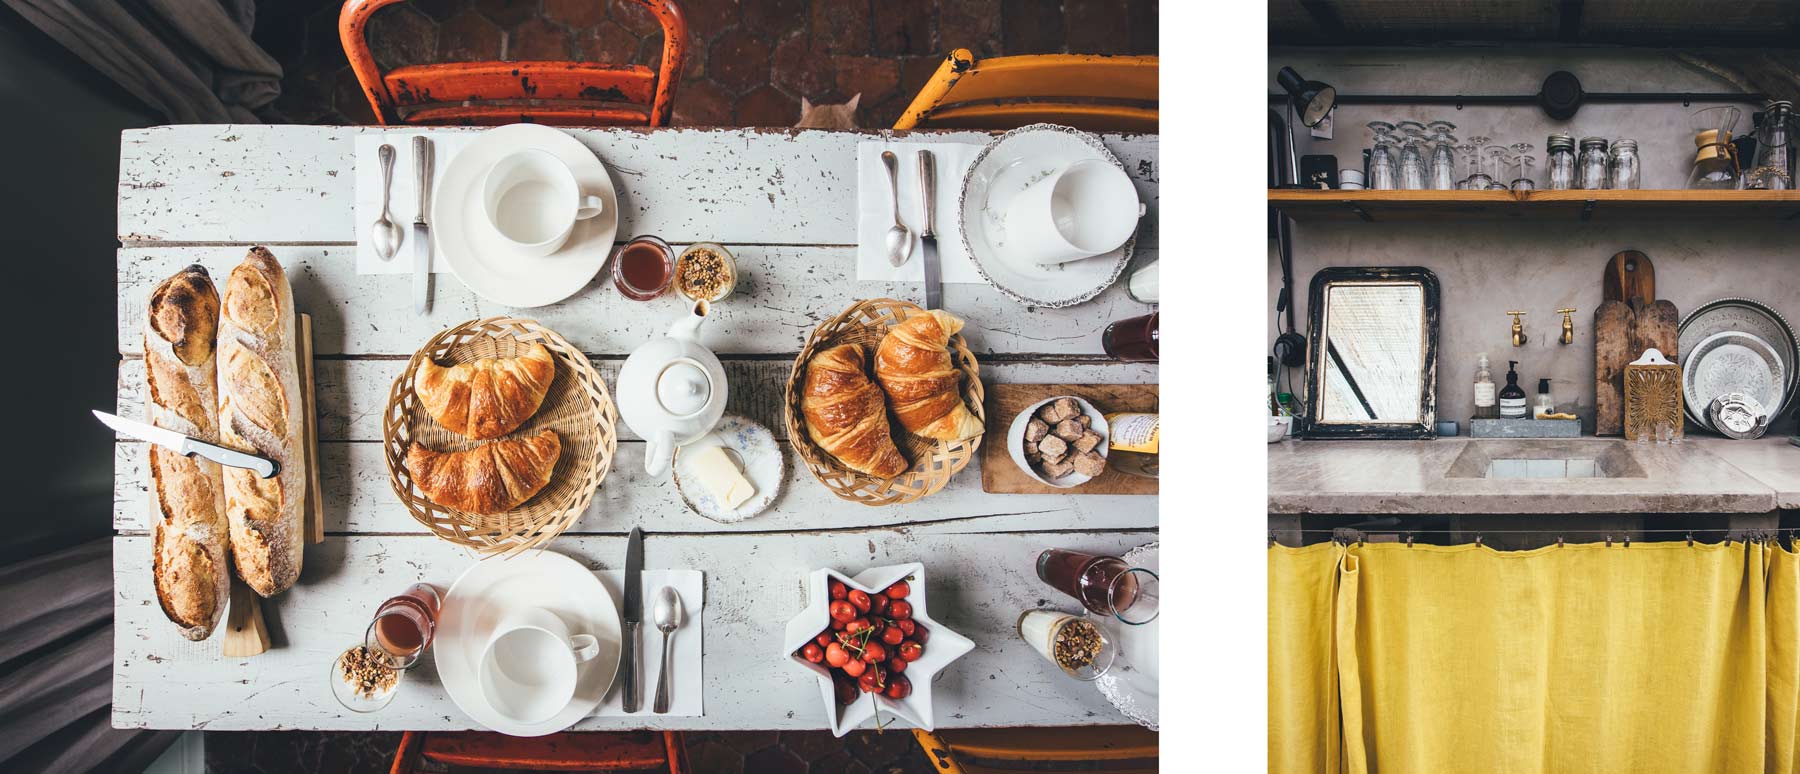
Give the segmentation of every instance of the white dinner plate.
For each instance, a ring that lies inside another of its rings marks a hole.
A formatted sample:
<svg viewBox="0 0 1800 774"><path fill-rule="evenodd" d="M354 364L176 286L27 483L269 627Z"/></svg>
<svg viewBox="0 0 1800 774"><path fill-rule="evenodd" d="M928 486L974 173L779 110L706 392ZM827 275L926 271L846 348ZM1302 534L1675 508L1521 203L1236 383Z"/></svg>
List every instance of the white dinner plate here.
<svg viewBox="0 0 1800 774"><path fill-rule="evenodd" d="M432 647L438 678L459 709L487 728L514 736L533 737L561 731L592 714L607 694L618 671L622 638L619 612L611 595L595 574L571 557L548 551L531 550L508 558L495 557L477 562L458 578L445 596ZM599 643L600 654L579 666L577 688L569 704L549 720L533 724L514 722L494 710L481 692L477 665L503 609L522 604L537 604L560 616L574 633L592 634Z"/></svg>
<svg viewBox="0 0 1800 774"><path fill-rule="evenodd" d="M1033 307L1062 308L1090 300L1115 282L1131 259L1136 236L1135 232L1121 247L1105 254L1053 266L1043 266L1011 254L1007 246L1005 215L1011 200L1033 182L1076 160L1097 159L1124 168L1097 136L1068 127L1046 124L1035 124L1012 130L988 144L976 157L965 175L959 201L959 224L966 250L982 276L1005 295Z"/></svg>
<svg viewBox="0 0 1800 774"><path fill-rule="evenodd" d="M786 459L771 432L761 424L742 416L727 413L708 437L676 449L672 468L672 478L679 494L689 509L705 517L721 523L733 523L751 518L767 509L780 494L787 477ZM721 445L755 490L755 494L735 509L725 509L700 482L692 467L693 454L683 452L698 452L701 445L710 443Z"/></svg>
<svg viewBox="0 0 1800 774"><path fill-rule="evenodd" d="M604 265L612 249L618 226L618 198L607 170L592 151L564 131L535 124L513 124L484 131L450 159L440 175L432 200L431 238L439 244L450 270L471 290L484 299L510 307L529 308L561 301L584 288ZM566 243L557 252L539 258L520 254L488 223L482 203L483 182L488 171L503 156L526 147L547 151L569 166L583 193L601 196L605 211L590 219L577 221Z"/></svg>
<svg viewBox="0 0 1800 774"><path fill-rule="evenodd" d="M1159 730L1159 618L1142 625L1129 625L1113 621L1107 622L1108 630L1115 633L1118 658L1114 667L1095 681L1097 687L1121 713L1151 730ZM1159 573L1159 543L1150 543L1127 552L1122 558L1129 566L1145 568Z"/></svg>

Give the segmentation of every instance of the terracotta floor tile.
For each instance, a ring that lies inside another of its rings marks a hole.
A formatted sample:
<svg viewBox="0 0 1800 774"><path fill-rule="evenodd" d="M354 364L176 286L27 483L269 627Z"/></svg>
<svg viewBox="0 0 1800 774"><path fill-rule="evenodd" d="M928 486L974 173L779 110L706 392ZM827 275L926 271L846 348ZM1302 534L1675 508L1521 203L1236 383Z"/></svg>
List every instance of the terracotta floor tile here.
<svg viewBox="0 0 1800 774"><path fill-rule="evenodd" d="M768 84L770 77L771 46L765 37L741 28L735 28L720 35L709 47L707 57L707 75L726 89L742 94L761 84Z"/></svg>
<svg viewBox="0 0 1800 774"><path fill-rule="evenodd" d="M501 58L503 43L503 32L492 20L470 8L438 25L438 38L437 47L441 61L448 62L497 60Z"/></svg>
<svg viewBox="0 0 1800 774"><path fill-rule="evenodd" d="M512 29L506 46L505 59L510 61L541 60L558 61L571 59L574 52L572 37L565 27L541 17L535 17Z"/></svg>
<svg viewBox="0 0 1800 774"><path fill-rule="evenodd" d="M606 0L542 0L542 12L544 16L576 29L584 29L598 24L609 16Z"/></svg>
<svg viewBox="0 0 1800 774"><path fill-rule="evenodd" d="M738 126L792 126L800 118L799 99L786 95L769 85L763 85L738 98L734 117Z"/></svg>

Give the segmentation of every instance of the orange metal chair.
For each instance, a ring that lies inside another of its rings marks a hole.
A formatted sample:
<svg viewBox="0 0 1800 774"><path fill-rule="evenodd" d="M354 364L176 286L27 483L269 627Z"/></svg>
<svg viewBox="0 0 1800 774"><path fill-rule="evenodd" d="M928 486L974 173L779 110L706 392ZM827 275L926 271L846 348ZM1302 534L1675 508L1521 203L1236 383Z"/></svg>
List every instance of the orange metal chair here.
<svg viewBox="0 0 1800 774"><path fill-rule="evenodd" d="M406 731L402 737L390 774L413 774L422 762L445 766L538 771L623 772L650 772L689 773L680 732L563 732L529 739L485 732L426 732Z"/></svg>
<svg viewBox="0 0 1800 774"><path fill-rule="evenodd" d="M407 65L383 74L368 48L365 31L373 12L401 0L347 0L340 13L339 30L344 51L381 124L464 125L495 125L524 122L564 126L668 126L674 93L681 76L688 38L685 18L674 0L629 0L650 9L660 22L665 37L659 71L644 66L560 61L497 61ZM607 0L588 0L599 5Z"/></svg>
<svg viewBox="0 0 1800 774"><path fill-rule="evenodd" d="M1082 764L1078 770L1114 774L1155 774L1158 770L1159 745L1157 733L1136 725L1048 728L954 729L935 733L914 729L913 734L939 774L1006 774L1017 772L1072 770L1070 764Z"/></svg>
<svg viewBox="0 0 1800 774"><path fill-rule="evenodd" d="M894 129L950 128L1004 130L1039 122L1063 124L1090 131L1156 132L1158 128L1158 57L1055 54L1000 57L977 61L968 49L953 50L895 124Z"/></svg>

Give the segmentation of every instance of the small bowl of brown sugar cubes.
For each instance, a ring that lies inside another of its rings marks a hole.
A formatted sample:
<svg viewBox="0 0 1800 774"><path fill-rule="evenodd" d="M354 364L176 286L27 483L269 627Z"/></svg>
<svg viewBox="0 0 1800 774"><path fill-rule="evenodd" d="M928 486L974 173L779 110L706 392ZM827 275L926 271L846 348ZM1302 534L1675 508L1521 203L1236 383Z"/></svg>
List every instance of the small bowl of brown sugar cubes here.
<svg viewBox="0 0 1800 774"><path fill-rule="evenodd" d="M1059 396L1040 401L1018 414L1008 431L1008 449L1015 464L1039 482L1055 488L1072 488L1084 484L1105 471L1108 451L1108 426L1104 415L1086 400L1073 396Z"/></svg>

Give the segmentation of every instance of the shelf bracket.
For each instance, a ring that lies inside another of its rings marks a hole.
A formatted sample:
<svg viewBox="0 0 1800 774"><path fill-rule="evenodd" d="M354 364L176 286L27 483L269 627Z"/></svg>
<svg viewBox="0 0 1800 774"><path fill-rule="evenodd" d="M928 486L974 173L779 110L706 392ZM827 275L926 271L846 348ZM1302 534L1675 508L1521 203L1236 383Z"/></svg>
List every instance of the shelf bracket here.
<svg viewBox="0 0 1800 774"><path fill-rule="evenodd" d="M1593 212L1597 204L1596 200L1590 199L1585 201L1580 215L1579 220L1583 222L1587 222L1591 220Z"/></svg>
<svg viewBox="0 0 1800 774"><path fill-rule="evenodd" d="M1346 206L1364 222L1374 222L1375 220L1368 212L1357 203L1345 201Z"/></svg>

